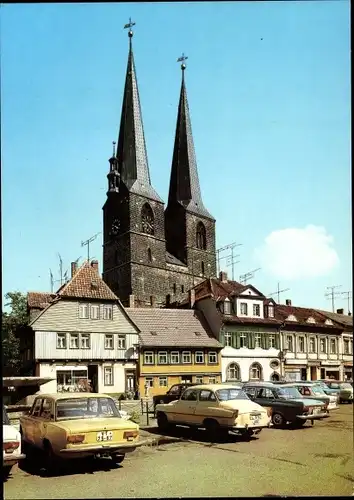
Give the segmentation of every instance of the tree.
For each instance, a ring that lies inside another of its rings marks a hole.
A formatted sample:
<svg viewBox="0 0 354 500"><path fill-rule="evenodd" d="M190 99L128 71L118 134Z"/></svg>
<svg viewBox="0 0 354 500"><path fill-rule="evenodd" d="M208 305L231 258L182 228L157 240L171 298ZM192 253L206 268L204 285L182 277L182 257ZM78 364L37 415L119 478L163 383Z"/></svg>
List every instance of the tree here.
<svg viewBox="0 0 354 500"><path fill-rule="evenodd" d="M2 312L2 342L3 358L4 376L18 375L21 366L20 351L20 342L18 335L21 329L28 325L29 319L27 311L27 296L18 291L14 292L9 292L5 295L5 299L8 301L4 306L10 308L8 312Z"/></svg>

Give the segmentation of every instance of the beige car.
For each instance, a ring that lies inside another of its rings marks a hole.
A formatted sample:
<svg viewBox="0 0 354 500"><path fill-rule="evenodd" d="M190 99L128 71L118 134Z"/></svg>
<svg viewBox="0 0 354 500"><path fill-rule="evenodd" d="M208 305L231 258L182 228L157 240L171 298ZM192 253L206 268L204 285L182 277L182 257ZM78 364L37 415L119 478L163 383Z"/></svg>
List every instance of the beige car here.
<svg viewBox="0 0 354 500"><path fill-rule="evenodd" d="M158 427L165 430L172 425L186 425L192 427L202 427L212 434L231 431L247 436L259 433L265 427L269 427L271 419L270 411L251 401L241 387L224 384L215 384L211 385L197 385L185 390L179 399L166 404L157 404L156 409Z"/></svg>

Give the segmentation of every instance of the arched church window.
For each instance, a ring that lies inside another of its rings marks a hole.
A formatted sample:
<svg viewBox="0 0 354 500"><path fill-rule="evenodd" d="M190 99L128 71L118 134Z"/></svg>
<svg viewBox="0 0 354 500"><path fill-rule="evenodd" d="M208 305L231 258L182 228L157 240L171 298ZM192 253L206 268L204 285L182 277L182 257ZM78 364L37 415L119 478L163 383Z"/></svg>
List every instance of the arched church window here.
<svg viewBox="0 0 354 500"><path fill-rule="evenodd" d="M196 235L196 247L199 249L206 250L206 230L204 225L202 222L198 222L197 226Z"/></svg>
<svg viewBox="0 0 354 500"><path fill-rule="evenodd" d="M142 232L148 234L153 235L154 233L154 217L152 209L148 203L145 203L142 208L141 213L141 226Z"/></svg>

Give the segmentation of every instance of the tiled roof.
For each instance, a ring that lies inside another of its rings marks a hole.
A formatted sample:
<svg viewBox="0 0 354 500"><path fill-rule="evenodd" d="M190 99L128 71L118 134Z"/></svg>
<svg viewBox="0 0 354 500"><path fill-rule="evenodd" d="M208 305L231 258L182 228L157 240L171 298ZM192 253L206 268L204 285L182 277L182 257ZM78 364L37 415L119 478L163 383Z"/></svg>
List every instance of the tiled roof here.
<svg viewBox="0 0 354 500"><path fill-rule="evenodd" d="M209 278L194 286L192 289L195 293L195 301L201 300L208 297L211 297L217 300L228 297L230 295L234 295L239 293L246 289L248 285L244 285L236 281L229 280L227 281L222 281L218 279L214 278ZM180 307L188 303L190 299L186 299L180 302Z"/></svg>
<svg viewBox="0 0 354 500"><path fill-rule="evenodd" d="M255 325L253 324L264 325L274 325L275 327L279 326L282 322L281 320L274 318L256 318L244 317L240 317L233 315L227 315L223 314L221 315L223 323L243 324L245 325L250 324Z"/></svg>
<svg viewBox="0 0 354 500"><path fill-rule="evenodd" d="M81 298L105 300L118 300L118 298L103 280L93 262L90 263L86 261L77 271L71 280L59 290L57 295L60 297L75 298Z"/></svg>
<svg viewBox="0 0 354 500"><path fill-rule="evenodd" d="M56 295L51 293L35 292L28 292L27 297L27 304L29 309L43 309L54 299Z"/></svg>
<svg viewBox="0 0 354 500"><path fill-rule="evenodd" d="M140 330L140 339L143 346L180 347L208 347L221 348L222 346L212 335L209 331L204 317L202 313L193 310L171 309L134 309L132 308L127 310L128 315Z"/></svg>
<svg viewBox="0 0 354 500"><path fill-rule="evenodd" d="M338 323L347 326L353 326L353 316L325 311L323 310L316 309L317 312L323 315L327 318L337 322Z"/></svg>
<svg viewBox="0 0 354 500"><path fill-rule="evenodd" d="M287 324L299 324L314 325L311 323L307 323L308 318L312 317L316 322L317 326L323 326L327 328L338 328L339 324L329 325L325 325L326 317L322 314L320 314L317 310L309 308L298 307L282 305L278 304L275 308L275 317L281 321L285 321L290 315L294 315L298 322L292 321L288 321Z"/></svg>

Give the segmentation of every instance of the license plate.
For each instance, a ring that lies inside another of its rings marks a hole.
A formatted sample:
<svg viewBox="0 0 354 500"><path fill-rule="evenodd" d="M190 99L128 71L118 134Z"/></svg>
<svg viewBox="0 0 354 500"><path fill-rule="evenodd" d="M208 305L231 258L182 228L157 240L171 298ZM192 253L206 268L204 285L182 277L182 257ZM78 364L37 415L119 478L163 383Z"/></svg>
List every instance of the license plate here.
<svg viewBox="0 0 354 500"><path fill-rule="evenodd" d="M320 410L322 409L317 407L313 409L313 414L317 414L321 413L322 410Z"/></svg>
<svg viewBox="0 0 354 500"><path fill-rule="evenodd" d="M111 441L113 438L113 432L111 431L99 431L101 432L97 432L97 436L96 437L97 441L101 442L106 441Z"/></svg>
<svg viewBox="0 0 354 500"><path fill-rule="evenodd" d="M255 425L259 424L260 419L260 415L250 415L250 419L253 424Z"/></svg>

